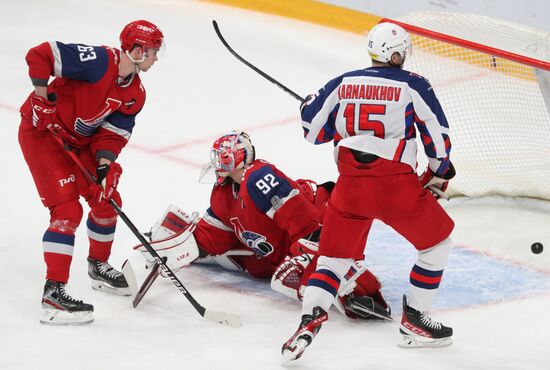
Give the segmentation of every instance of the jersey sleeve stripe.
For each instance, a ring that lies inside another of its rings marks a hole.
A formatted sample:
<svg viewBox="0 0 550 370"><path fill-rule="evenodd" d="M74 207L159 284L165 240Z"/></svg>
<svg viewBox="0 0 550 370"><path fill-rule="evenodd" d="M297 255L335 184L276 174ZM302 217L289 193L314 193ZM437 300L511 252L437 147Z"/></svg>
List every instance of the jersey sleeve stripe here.
<svg viewBox="0 0 550 370"><path fill-rule="evenodd" d="M206 213L203 215L202 219L207 223L212 226L224 231L233 231L233 229L229 227L222 222L218 218L214 216L210 209L208 209Z"/></svg>
<svg viewBox="0 0 550 370"><path fill-rule="evenodd" d="M101 127L112 132L117 134L123 137L124 139L129 140L131 136L131 133L108 122L104 122Z"/></svg>
<svg viewBox="0 0 550 370"><path fill-rule="evenodd" d="M62 76L62 62L61 53L56 41L50 41L49 43L54 59L54 74L57 78Z"/></svg>

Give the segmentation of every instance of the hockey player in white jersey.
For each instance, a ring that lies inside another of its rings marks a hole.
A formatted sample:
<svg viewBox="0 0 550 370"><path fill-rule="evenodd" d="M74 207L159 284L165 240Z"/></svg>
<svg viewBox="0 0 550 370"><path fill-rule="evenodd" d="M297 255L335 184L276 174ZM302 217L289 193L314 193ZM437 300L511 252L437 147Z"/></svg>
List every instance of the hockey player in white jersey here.
<svg viewBox="0 0 550 370"><path fill-rule="evenodd" d="M451 148L448 123L431 85L425 78L403 69L403 64L412 47L408 33L400 26L390 23L381 23L373 28L367 36L367 48L372 61L372 67L346 73L330 81L315 94L309 96L301 108L302 123L306 140L316 144L334 141L335 147L334 153L339 172L339 176L324 217L319 249L320 257L315 271L309 278L303 299L302 320L297 331L281 348L286 361L298 359L328 318L327 312L334 299L344 275L353 260L362 257L373 218L379 219L400 233L418 250L418 257L410 272L410 295L403 297L403 312L400 330L402 337L401 347L439 347L451 344L452 329L433 320L427 313L441 281L445 265L452 247L450 236L454 223L437 201L455 172L449 158ZM420 176L416 175L417 157L416 133L419 133L429 162L427 170Z"/></svg>

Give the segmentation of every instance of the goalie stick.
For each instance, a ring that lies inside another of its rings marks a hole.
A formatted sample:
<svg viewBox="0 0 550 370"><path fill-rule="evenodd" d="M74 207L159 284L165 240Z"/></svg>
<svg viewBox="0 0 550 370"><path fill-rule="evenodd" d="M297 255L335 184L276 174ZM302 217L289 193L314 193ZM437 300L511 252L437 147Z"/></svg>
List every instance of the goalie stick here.
<svg viewBox="0 0 550 370"><path fill-rule="evenodd" d="M133 307L136 308L139 304L154 282L160 274L160 265L157 263L155 263L152 268L149 274L144 281L137 292L133 300Z"/></svg>
<svg viewBox="0 0 550 370"><path fill-rule="evenodd" d="M125 278L128 283L132 298L133 298L132 304L134 308L138 308L137 307L145 295L156 279L160 274L160 265L155 262L152 267L150 272L139 288L138 287L137 280L131 264L127 259L123 264L122 268L122 272ZM166 262L165 258L162 259Z"/></svg>
<svg viewBox="0 0 550 370"><path fill-rule="evenodd" d="M265 78L272 83L276 85L296 99L303 103L305 99L281 83L246 60L233 50L222 35L216 20L212 21L215 32L220 40L230 53L234 56L240 61Z"/></svg>
<svg viewBox="0 0 550 370"><path fill-rule="evenodd" d="M109 203L118 215L143 245L179 290L189 301L198 313L207 320L235 327L242 327L242 322L238 315L212 311L208 310L196 301L192 295L164 262L153 248L113 199L109 199ZM55 132L51 131L53 136L69 156L80 169L82 173L91 184L97 181L91 172L85 167L70 146L65 145L64 141Z"/></svg>

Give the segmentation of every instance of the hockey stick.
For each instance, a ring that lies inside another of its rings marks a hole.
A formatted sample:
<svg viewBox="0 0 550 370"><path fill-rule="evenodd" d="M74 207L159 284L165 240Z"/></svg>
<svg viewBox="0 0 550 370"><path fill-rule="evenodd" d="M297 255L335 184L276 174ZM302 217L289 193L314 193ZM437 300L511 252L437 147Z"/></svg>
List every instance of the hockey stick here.
<svg viewBox="0 0 550 370"><path fill-rule="evenodd" d="M206 310L203 306L199 304L165 263L145 238L117 204L113 199L109 199L109 203L118 215L142 244L164 271L178 289L189 301L200 315L206 319L212 321L222 324L226 324L230 326L238 327L242 326L242 320L236 315ZM70 147L65 145L64 141L52 131L53 136L80 169L83 174L90 183L96 183L96 179L83 164L75 153Z"/></svg>
<svg viewBox="0 0 550 370"><path fill-rule="evenodd" d="M231 47L224 38L215 19L212 21L215 32L220 40L230 53L236 57L240 61L265 78L269 81L277 86L289 94L296 99L303 103L306 100L300 96L296 93L255 66L246 60L237 53Z"/></svg>
<svg viewBox="0 0 550 370"><path fill-rule="evenodd" d="M160 265L156 263L153 266L151 271L142 284L139 289L133 300L133 307L136 308L139 304L154 282L160 274Z"/></svg>
<svg viewBox="0 0 550 370"><path fill-rule="evenodd" d="M134 308L138 308L137 307L145 295L156 279L160 274L160 265L154 263L151 271L142 284L138 289L136 277L131 264L129 260L125 260L122 266L122 272L129 286L130 291L133 299L132 303Z"/></svg>

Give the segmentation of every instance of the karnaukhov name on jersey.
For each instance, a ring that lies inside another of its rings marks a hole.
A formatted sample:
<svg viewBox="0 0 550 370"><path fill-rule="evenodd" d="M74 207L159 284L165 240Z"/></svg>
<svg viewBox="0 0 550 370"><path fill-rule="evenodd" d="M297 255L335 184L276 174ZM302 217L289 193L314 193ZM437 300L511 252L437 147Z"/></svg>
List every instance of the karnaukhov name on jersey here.
<svg viewBox="0 0 550 370"><path fill-rule="evenodd" d="M376 100L395 101L399 101L402 88L392 86L388 86L357 84L348 85L344 84L339 87L338 92L339 100L348 99L365 99Z"/></svg>

